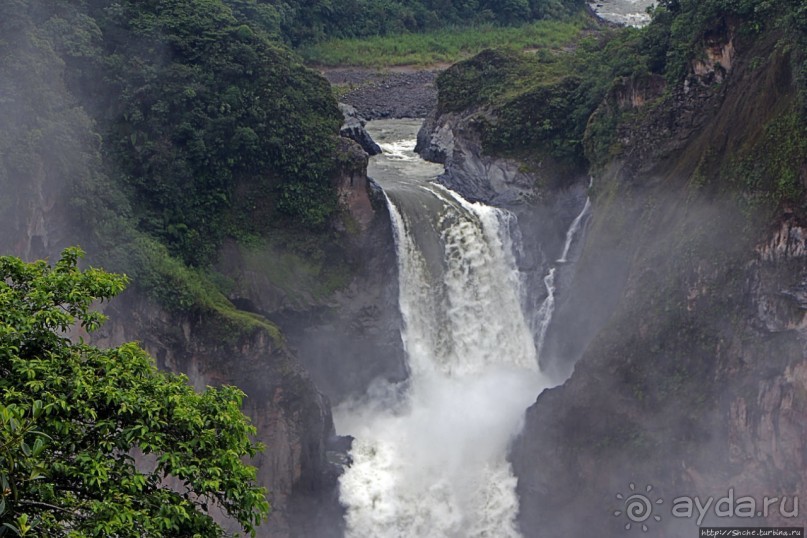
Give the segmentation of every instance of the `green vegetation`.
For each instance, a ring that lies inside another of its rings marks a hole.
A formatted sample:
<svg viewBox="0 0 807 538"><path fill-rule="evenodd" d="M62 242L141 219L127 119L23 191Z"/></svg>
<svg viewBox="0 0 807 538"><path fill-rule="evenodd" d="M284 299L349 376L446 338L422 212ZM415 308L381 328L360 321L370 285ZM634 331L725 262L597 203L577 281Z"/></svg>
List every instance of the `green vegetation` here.
<svg viewBox="0 0 807 538"><path fill-rule="evenodd" d="M192 313L208 321L207 336L216 341L235 343L242 337L249 335L256 331L262 331L268 334L276 345L281 345L283 339L278 327L259 315L239 310L226 298L215 274L209 269L189 267L170 255L165 246L149 237L141 235L127 245L128 250L125 262L120 265L129 267L131 276L136 280L138 286L147 295L173 312L187 314Z"/></svg>
<svg viewBox="0 0 807 538"><path fill-rule="evenodd" d="M684 79L690 61L702 53L703 47L721 34L730 30L738 30L740 43L744 43L766 30L775 30L788 33L796 43L804 44L804 32L807 27L807 8L801 0L660 0L654 11L652 24L645 31L644 44L651 49L654 60L651 71L665 74L671 83ZM805 69L803 64L797 71Z"/></svg>
<svg viewBox="0 0 807 538"><path fill-rule="evenodd" d="M726 174L749 196L766 200L798 202L806 190L800 178L807 150L807 124L797 115L791 112L777 117L766 125L761 140L731 162Z"/></svg>
<svg viewBox="0 0 807 538"><path fill-rule="evenodd" d="M279 36L294 47L324 41L330 38L372 38L380 36L429 32L442 28L461 26L477 26L489 24L512 25L544 19L560 19L576 13L585 6L583 0L340 0L302 2L298 0L274 0L270 2L239 0L227 0L239 11L242 4L251 5L264 11L260 25L268 34ZM258 20L259 17L245 17L249 20Z"/></svg>
<svg viewBox="0 0 807 538"><path fill-rule="evenodd" d="M582 170L591 164L600 165L622 152L616 136L617 126L639 120L671 95L671 88L679 87L690 61L731 25L738 27L740 44L769 27L792 37L780 41L786 48L791 41L789 56L804 93L807 70L804 55L794 43L804 43L807 14L799 2L776 3L765 0L712 0L705 2L669 0L660 2L650 26L640 30L627 28L618 30L599 29L577 42L572 50L553 51L543 48L535 54L520 54L503 50L487 51L449 68L438 78L439 106L443 111L479 110L477 122L485 151L491 154L516 155L528 160L549 156L569 167ZM790 171L781 173L777 190L792 197L797 174L792 169L793 158L789 158ZM639 89L652 99L640 110L620 102L630 94L630 88ZM800 142L793 141L788 146L802 147Z"/></svg>
<svg viewBox="0 0 807 538"><path fill-rule="evenodd" d="M240 329L226 332L231 338L259 327L280 338L274 325L235 310L208 277L224 237L268 236L275 229L298 228L317 234L336 216L337 201L332 179L337 163L334 144L341 117L327 83L259 28L260 19L245 20L255 2L239 2L237 10L220 1L120 2L109 8L96 3L55 3L36 0L25 4L0 4L0 91L5 96L0 101L0 188L9 195L0 198L3 222L17 223L18 199L33 199L38 191L69 199L72 211L70 229L84 232L80 239L93 253L94 259L132 276L138 286L171 310L211 314ZM10 236L20 236L25 231L8 229Z"/></svg>
<svg viewBox="0 0 807 538"><path fill-rule="evenodd" d="M110 175L110 185L124 195L104 198L118 205L125 199L136 218L136 228L164 242L171 253L194 267L209 265L225 235L293 223L310 228L324 227L337 207L332 181L335 137L342 119L326 81L300 64L296 57L239 18L222 1L175 0L155 3L120 2L109 8L94 3L71 5L34 2L29 9L0 8L10 29L0 51L14 77L6 82L10 93L25 101L9 102L10 118L34 118L34 125L24 126L35 143L42 139L42 124L55 131L54 151L37 147L48 168L72 164L92 151L74 178L84 181L93 176ZM66 104L75 116L88 115L91 120L76 122L59 108ZM36 159L12 148L26 167ZM248 208L236 192L248 193ZM7 142L20 146L25 137ZM19 170L11 170L9 176L19 176Z"/></svg>
<svg viewBox="0 0 807 538"><path fill-rule="evenodd" d="M256 241L242 247L241 252L243 267L245 271L263 275L274 285L282 289L287 300L296 306L303 307L314 302L323 302L336 291L348 285L350 281L351 268L345 259L345 255L338 240L330 237L316 236L288 231L275 235L268 241Z"/></svg>
<svg viewBox="0 0 807 538"><path fill-rule="evenodd" d="M457 111L484 106L494 113L480 118L480 127L485 151L495 154L547 154L576 168L586 163L582 143L588 119L604 97L614 79L618 77L628 77L645 70L651 61L650 55L643 46L640 32L631 28L620 31L602 30L579 41L573 50L554 52L543 49L534 54L523 54L513 51L491 50L451 67L438 78L439 106L443 111Z"/></svg>
<svg viewBox="0 0 807 538"><path fill-rule="evenodd" d="M82 76L75 85L85 89L91 80L105 80L91 92L81 92L86 107L105 119L105 142L133 197L140 229L156 237L191 265L206 265L212 259L222 238L234 228L232 209L236 190L247 191L260 200L260 210L247 213L257 227L264 221L289 219L308 227L324 226L337 204L330 182L335 134L342 120L326 82L297 63L296 59L241 21L221 2L175 0L161 3L119 2L115 8L65 15L67 22L91 15L99 36L90 55L75 54L69 44L75 36L67 35L59 45L69 67L81 67ZM247 224L239 212L238 230Z"/></svg>
<svg viewBox="0 0 807 538"><path fill-rule="evenodd" d="M350 38L334 39L301 47L297 50L309 64L326 66L346 65L372 67L406 65L428 66L441 63L454 63L490 48L535 49L558 49L571 43L584 25L584 19L579 17L574 19L546 20L518 26L506 27L489 24L472 27L453 27L416 34L410 33L362 38Z"/></svg>
<svg viewBox="0 0 807 538"><path fill-rule="evenodd" d="M107 301L122 291L127 279L95 269L78 270L79 249L67 249L52 268L43 261L27 264L14 257L0 257L0 505L0 535L17 536L133 537L152 536L224 536L224 532L208 514L208 508L219 507L250 533L269 511L264 489L254 486L255 469L243 463L241 457L254 456L260 447L249 440L255 431L240 410L243 393L232 387L210 388L197 395L184 377L157 371L151 358L135 343L105 350L65 338L67 331L95 331L105 319L101 313L89 310L95 301Z"/></svg>

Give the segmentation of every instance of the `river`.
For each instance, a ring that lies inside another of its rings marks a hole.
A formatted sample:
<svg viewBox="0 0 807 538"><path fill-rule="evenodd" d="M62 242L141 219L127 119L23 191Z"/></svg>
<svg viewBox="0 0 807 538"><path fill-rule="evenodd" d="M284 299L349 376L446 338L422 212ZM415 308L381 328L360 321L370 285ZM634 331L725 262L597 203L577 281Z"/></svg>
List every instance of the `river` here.
<svg viewBox="0 0 807 538"><path fill-rule="evenodd" d="M657 3L656 0L599 0L588 2L589 6L603 19L620 24L632 26L643 26L650 22L650 17L647 13L647 8Z"/></svg>

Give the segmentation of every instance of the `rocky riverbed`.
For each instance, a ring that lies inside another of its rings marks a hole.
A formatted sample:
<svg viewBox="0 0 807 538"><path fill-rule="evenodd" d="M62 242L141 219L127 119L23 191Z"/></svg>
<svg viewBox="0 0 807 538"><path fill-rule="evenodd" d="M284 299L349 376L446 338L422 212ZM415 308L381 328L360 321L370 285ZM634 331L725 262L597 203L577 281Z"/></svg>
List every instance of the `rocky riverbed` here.
<svg viewBox="0 0 807 538"><path fill-rule="evenodd" d="M442 67L428 69L404 68L381 70L361 68L344 68L323 70L322 75L334 85L340 88L339 100L354 107L362 118L369 120L387 118L424 118L437 104L437 92L434 82Z"/></svg>

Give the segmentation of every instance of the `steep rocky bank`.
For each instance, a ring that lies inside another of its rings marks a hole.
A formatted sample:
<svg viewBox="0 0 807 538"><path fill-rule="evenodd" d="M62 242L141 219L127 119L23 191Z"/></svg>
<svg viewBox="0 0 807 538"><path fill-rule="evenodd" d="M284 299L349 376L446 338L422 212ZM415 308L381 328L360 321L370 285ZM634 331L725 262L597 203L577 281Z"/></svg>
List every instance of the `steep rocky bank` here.
<svg viewBox="0 0 807 538"><path fill-rule="evenodd" d="M805 280L800 212L754 199L742 190L746 172L732 167L743 153L750 154L765 143L765 128L797 112L790 54L774 50L776 35L742 43L728 24L714 37L700 60L693 61L687 81L664 96L650 85L628 108L642 112L619 126L623 153L594 175L593 218L570 291L559 307L550 354L571 377L563 386L545 392L528 412L524 431L513 447L512 460L519 478L522 529L526 537L578 536L596 526L599 536L623 536L628 519L616 494L632 495L629 485L652 485L652 499L664 499L646 523L656 537L696 532L696 518L671 517L671 500L679 496L724 498L730 490L761 502L764 495L791 498L807 489L804 454L807 405L803 398L806 349L801 294ZM803 522L780 514L777 507L748 519L710 516L704 521L713 524L785 525ZM753 66L754 57L770 58L762 67Z"/></svg>

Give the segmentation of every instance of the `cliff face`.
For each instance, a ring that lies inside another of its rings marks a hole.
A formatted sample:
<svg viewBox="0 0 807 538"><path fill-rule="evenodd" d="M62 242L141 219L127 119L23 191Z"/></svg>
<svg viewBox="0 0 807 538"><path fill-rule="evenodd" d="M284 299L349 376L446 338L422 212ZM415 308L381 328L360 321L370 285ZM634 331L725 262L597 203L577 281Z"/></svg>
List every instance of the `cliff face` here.
<svg viewBox="0 0 807 538"><path fill-rule="evenodd" d="M258 482L268 489L272 510L269 521L260 527L259 536L274 537L290 536L295 523L293 513L297 505L316 492L335 487L335 483L327 483L326 452L334 434L329 403L318 391L296 357L262 330L240 336L236 341L222 339L216 321L196 315L171 314L133 292L127 292L105 311L111 320L92 338L97 345L111 346L130 341L138 341L155 357L159 368L187 374L196 390L224 384L239 386L247 395L244 410L258 430L257 440L267 447L252 463L259 469Z"/></svg>
<svg viewBox="0 0 807 538"><path fill-rule="evenodd" d="M407 376L400 334L401 321L398 309L397 266L394 242L388 213L381 191L367 176L367 154L352 140L342 139L340 143L345 162L342 171L335 180L343 211L339 233L330 239L314 241L302 236L292 236L282 241L247 247L233 243L226 244L218 269L235 284L228 297L242 308L260 314L276 323L282 330L289 346L301 360L319 389L336 405L348 397L363 395L371 382L378 377L400 380ZM289 244L303 245L304 249L289 248Z"/></svg>
<svg viewBox="0 0 807 538"><path fill-rule="evenodd" d="M620 154L594 175L593 217L573 281L556 314L550 352L559 367L572 375L564 385L545 392L528 411L524 431L512 448L512 463L519 478L520 522L525 536L583 536L596 527L598 536L624 536L626 524L647 526L655 537L695 532L698 514L672 513L673 498L684 497L752 497L758 509L725 517L711 509L703 524L800 525L804 519L792 518L793 498L807 489L805 426L807 419L804 307L805 269L802 201L772 203L777 188L749 182L757 170L744 155L764 161L783 148L769 142L776 125L799 117L790 52L774 45L778 37L772 34L738 44L730 22L705 40L704 54L693 63L686 82L663 96L652 83L631 88L621 81L597 114L610 114L620 106L635 112L619 125ZM625 498L638 491L652 501L662 499L644 519L627 517ZM793 160L800 186L807 184L803 153L781 158ZM779 498L767 511L762 505L765 496ZM789 133L798 139L803 117Z"/></svg>
<svg viewBox="0 0 807 538"><path fill-rule="evenodd" d="M535 195L536 184L540 179L538 175L527 170L516 160L485 155L477 128L478 123L486 114L481 110L470 110L459 113L451 113L439 114L436 109L426 119L418 135L416 150L423 158L434 162L445 163L446 173L441 179L441 183L459 192L472 201L482 200L495 205L509 205L521 203Z"/></svg>

